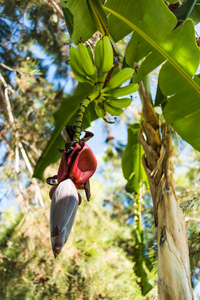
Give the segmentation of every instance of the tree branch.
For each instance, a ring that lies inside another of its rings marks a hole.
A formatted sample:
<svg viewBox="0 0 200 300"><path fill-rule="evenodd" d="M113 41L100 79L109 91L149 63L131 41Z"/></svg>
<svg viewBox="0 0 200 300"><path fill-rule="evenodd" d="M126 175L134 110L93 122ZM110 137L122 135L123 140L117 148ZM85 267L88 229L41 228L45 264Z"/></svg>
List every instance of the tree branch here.
<svg viewBox="0 0 200 300"><path fill-rule="evenodd" d="M62 10L54 0L50 0L47 2L50 2L59 14L64 20L64 15L62 11Z"/></svg>

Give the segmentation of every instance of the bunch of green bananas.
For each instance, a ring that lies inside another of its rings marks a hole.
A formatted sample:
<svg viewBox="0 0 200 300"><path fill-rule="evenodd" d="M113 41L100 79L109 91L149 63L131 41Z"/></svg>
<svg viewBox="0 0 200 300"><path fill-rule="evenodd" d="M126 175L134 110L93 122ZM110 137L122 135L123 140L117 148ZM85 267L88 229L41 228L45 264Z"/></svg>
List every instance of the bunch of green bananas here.
<svg viewBox="0 0 200 300"><path fill-rule="evenodd" d="M109 40L108 36L104 36L103 39L99 40L96 45L95 50L95 57L93 54L91 47L89 46L86 47L81 41L78 45L76 50L72 45L69 50L70 62L70 66L73 73L76 79L80 82L85 82L89 83L93 85L100 81L104 81L107 73L110 71L113 65L113 51L112 46Z"/></svg>
<svg viewBox="0 0 200 300"><path fill-rule="evenodd" d="M138 84L130 84L124 87L120 87L123 83L131 78L134 72L134 68L125 68L119 71L111 77L106 87L104 87L104 82L106 78L108 72L112 69L114 60L113 53L113 48L107 35L98 41L95 48L94 55L90 46L86 47L83 43L79 43L76 50L72 45L69 51L71 69L74 74L75 78L80 82L86 82L91 84L96 87L95 95L97 93L98 96L93 97L93 94L89 96L90 101L95 100L95 106L96 112L99 117L104 118L106 112L112 115L119 116L123 112L123 108L127 107L131 104L132 98L119 98L135 92L138 88Z"/></svg>
<svg viewBox="0 0 200 300"><path fill-rule="evenodd" d="M118 116L123 112L123 108L126 108L131 104L132 100L131 98L120 98L127 95L128 95L137 91L138 89L138 84L129 84L123 87L120 87L124 82L131 78L134 72L134 69L130 68L124 68L112 77L109 82L107 86L100 91L100 95L99 99L97 99L95 107L96 112L98 116L102 118L104 117L106 112L114 116Z"/></svg>
<svg viewBox="0 0 200 300"><path fill-rule="evenodd" d="M69 50L70 62L70 66L73 73L76 79L80 82L86 82L91 84L95 84L96 77L96 73L93 61L93 55L90 46L86 47L83 43L79 43L77 49L75 49L72 45Z"/></svg>

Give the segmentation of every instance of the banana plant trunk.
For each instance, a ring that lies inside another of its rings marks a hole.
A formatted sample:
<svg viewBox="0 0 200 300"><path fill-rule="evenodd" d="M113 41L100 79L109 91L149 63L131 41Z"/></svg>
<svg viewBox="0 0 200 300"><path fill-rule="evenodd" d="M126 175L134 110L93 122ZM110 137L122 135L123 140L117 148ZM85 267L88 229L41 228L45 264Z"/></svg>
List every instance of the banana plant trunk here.
<svg viewBox="0 0 200 300"><path fill-rule="evenodd" d="M145 153L142 159L143 165L148 178L151 193L153 201L154 221L155 221L158 255L157 263L158 269L158 299L163 300L187 300L194 299L191 283L188 244L185 221L183 214L178 202L175 191L175 186L173 180L173 172L171 162L171 157L173 156L172 143L172 139L168 132L168 128L166 124L159 125L158 118L146 93L143 82L141 82L139 90L143 106L143 117L142 128L138 133L140 141L143 146Z"/></svg>

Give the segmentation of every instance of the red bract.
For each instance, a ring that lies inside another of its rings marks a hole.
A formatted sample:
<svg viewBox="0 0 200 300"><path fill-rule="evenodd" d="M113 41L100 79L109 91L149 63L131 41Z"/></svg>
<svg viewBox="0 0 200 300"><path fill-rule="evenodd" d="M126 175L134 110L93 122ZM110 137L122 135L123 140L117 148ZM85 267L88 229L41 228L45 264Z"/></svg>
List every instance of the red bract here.
<svg viewBox="0 0 200 300"><path fill-rule="evenodd" d="M81 145L77 144L76 145L72 152L69 154L65 151L63 152L57 176L58 180L58 184L67 178L70 178L74 183L77 189L83 189L86 182L94 173L96 169L97 165L97 162L95 157L92 151L88 145L84 142L82 142Z"/></svg>

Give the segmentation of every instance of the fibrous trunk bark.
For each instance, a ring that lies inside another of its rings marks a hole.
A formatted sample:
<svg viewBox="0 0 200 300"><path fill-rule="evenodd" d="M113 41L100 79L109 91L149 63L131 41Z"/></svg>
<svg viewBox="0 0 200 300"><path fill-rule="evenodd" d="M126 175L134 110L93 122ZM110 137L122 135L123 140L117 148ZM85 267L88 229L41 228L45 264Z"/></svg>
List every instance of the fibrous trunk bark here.
<svg viewBox="0 0 200 300"><path fill-rule="evenodd" d="M149 182L153 203L154 217L157 237L158 257L157 263L158 267L158 296L160 300L190 300L194 299L191 285L188 244L184 217L176 196L171 163L171 157L173 156L172 143L172 139L168 132L168 128L166 124L159 125L158 118L145 91L144 83L141 81L139 90L143 106L143 117L142 128L138 133L141 144L142 143L145 153L143 157L143 163Z"/></svg>

